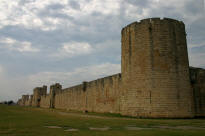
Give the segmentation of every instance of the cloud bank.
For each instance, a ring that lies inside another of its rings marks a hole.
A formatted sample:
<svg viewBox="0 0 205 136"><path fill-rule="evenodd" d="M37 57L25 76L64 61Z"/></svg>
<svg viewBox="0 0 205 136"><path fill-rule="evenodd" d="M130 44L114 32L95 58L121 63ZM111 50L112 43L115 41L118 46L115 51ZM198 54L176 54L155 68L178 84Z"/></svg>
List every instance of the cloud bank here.
<svg viewBox="0 0 205 136"><path fill-rule="evenodd" d="M186 25L188 46L190 65L205 68L205 37L205 15L204 0L150 0L103 0L63 0L59 1L55 0L1 0L0 7L1 10L0 15L0 101L10 99L15 99L24 93L32 93L32 88L45 84L49 85L55 82L63 83L64 88L75 84L80 83L84 80L89 80L113 74L120 72L121 40L120 32L123 27L132 22L142 19L152 17L168 17L184 21Z"/></svg>

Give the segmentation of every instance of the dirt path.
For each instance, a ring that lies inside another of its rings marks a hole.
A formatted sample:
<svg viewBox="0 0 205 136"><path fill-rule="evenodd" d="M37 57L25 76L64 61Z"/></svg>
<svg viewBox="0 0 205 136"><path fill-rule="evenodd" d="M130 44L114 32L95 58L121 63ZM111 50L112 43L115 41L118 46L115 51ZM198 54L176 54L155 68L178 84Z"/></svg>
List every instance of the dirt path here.
<svg viewBox="0 0 205 136"><path fill-rule="evenodd" d="M137 120L135 118L131 118L121 117L107 117L105 116L91 115L79 113L71 113L59 111L56 112L59 114L65 116L67 115L72 116L78 117L91 118L106 119L111 119L126 120Z"/></svg>
<svg viewBox="0 0 205 136"><path fill-rule="evenodd" d="M157 125L149 127L145 127L129 126L125 126L125 129L130 130L142 130L147 129L145 130L154 129L170 129L187 130L205 130L205 124L201 125L200 127L192 126L186 125L188 126L181 126L183 125L175 126L170 126L163 124L165 125L161 125L157 126ZM75 117L90 118L104 119L119 120L138 120L137 118L133 118L119 117L109 117L97 115L92 115L80 113L75 112L77 113L63 111L55 110L50 110L53 112L58 114L62 116L71 116ZM109 127L101 128L99 128L91 127L90 130L98 130L105 131L110 129ZM39 108L37 110L47 111L49 110ZM69 131L76 131L78 130L74 130L70 129L72 130L66 130ZM50 126L51 128L54 126Z"/></svg>

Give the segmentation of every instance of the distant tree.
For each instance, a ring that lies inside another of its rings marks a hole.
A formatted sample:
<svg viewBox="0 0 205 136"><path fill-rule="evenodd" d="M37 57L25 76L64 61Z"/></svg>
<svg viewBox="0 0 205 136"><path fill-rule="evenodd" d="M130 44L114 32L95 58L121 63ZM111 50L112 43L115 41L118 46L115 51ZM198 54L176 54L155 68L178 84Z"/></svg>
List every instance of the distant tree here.
<svg viewBox="0 0 205 136"><path fill-rule="evenodd" d="M11 100L6 103L9 105L13 105L15 103Z"/></svg>

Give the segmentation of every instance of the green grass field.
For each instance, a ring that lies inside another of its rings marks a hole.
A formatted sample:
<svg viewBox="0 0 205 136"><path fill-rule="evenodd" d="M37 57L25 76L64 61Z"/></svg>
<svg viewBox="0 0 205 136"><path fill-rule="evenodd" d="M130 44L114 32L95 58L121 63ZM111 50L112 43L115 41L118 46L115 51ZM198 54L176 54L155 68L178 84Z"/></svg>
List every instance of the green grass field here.
<svg viewBox="0 0 205 136"><path fill-rule="evenodd" d="M201 136L205 136L205 119L139 119L120 117L113 115L91 113L87 114L82 113L78 112L68 112L60 110L56 110L36 108L26 107L12 106L0 105L0 136L139 136ZM55 128L49 128L53 126Z"/></svg>

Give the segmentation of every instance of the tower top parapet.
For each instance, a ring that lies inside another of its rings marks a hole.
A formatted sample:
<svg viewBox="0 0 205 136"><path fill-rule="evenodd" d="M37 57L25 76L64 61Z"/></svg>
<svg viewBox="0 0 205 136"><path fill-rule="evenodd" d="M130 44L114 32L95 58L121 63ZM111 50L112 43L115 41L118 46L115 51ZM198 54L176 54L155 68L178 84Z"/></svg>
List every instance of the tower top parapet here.
<svg viewBox="0 0 205 136"><path fill-rule="evenodd" d="M62 89L62 85L60 83L56 83L52 85L51 84L50 88Z"/></svg>
<svg viewBox="0 0 205 136"><path fill-rule="evenodd" d="M126 28L133 25L149 24L152 23L150 24L162 22L167 23L165 22L170 23L174 23L181 24L183 27L184 25L183 21L179 21L174 19L168 18L161 18L158 17L154 18L149 18L143 19L139 21L136 21L125 26L122 30L123 32L124 28Z"/></svg>

